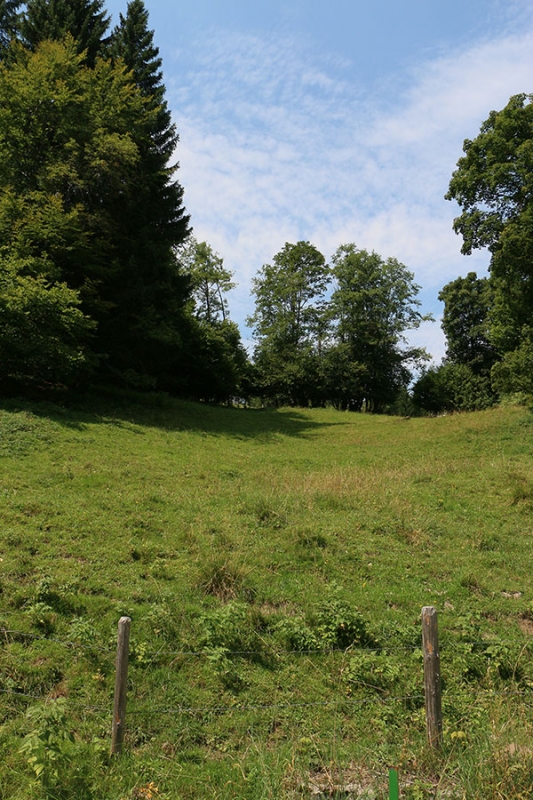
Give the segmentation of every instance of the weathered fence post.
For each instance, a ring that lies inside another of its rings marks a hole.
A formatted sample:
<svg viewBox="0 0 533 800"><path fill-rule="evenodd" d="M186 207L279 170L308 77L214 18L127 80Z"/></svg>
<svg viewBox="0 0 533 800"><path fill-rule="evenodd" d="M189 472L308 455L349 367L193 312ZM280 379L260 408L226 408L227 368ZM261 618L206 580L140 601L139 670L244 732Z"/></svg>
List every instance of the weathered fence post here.
<svg viewBox="0 0 533 800"><path fill-rule="evenodd" d="M442 718L441 695L440 660L438 645L438 632L437 613L435 607L422 607L422 639L424 659L425 709L428 744L436 749L442 745Z"/></svg>
<svg viewBox="0 0 533 800"><path fill-rule="evenodd" d="M116 674L113 715L112 732L111 755L122 753L125 728L126 702L130 627L131 623L131 618L124 616L119 619L116 664Z"/></svg>

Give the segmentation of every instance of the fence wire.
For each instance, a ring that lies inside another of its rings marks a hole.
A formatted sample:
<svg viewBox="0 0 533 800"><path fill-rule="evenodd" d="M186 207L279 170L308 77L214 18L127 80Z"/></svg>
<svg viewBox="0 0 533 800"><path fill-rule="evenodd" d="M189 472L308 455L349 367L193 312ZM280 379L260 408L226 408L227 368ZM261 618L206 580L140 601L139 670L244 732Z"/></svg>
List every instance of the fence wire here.
<svg viewBox="0 0 533 800"><path fill-rule="evenodd" d="M286 655L297 656L324 656L341 653L346 654L354 652L379 653L390 654L398 652L422 652L422 643L415 645L387 645L371 647L367 647L354 644L344 648L286 649L279 648L269 645L265 649L251 650L230 650L222 647L225 655L229 657L262 657L267 653L281 657ZM37 641L43 641L55 643L71 649L78 649L91 651L95 650L115 656L116 646L105 647L95 643L88 643L75 640L68 640L16 630L0 628L0 636L6 637L12 637L14 642L17 637ZM164 656L174 658L186 657L201 658L209 654L214 648L207 646L196 650L157 650L153 652L143 652L143 663L150 661L155 662ZM527 648L533 645L533 639L499 639L469 640L461 638L458 643L476 647L484 647L492 645L517 645ZM445 641L439 643L439 652L445 652L454 643ZM135 658L135 648L145 644L144 640L136 643L132 638L131 647L134 662Z"/></svg>
<svg viewBox="0 0 533 800"><path fill-rule="evenodd" d="M206 705L179 705L171 707L153 705L142 707L142 701L138 707L134 688L127 712L128 717L150 717L168 715L180 715L189 716L210 714L245 713L256 711L280 711L288 709L334 708L354 708L377 704L425 702L425 694L377 694L363 698L341 697L320 701L307 702L303 701L295 702L286 701L263 703L259 702ZM297 656L326 657L334 654L369 653L422 652L421 645L412 645L373 647L361 647L354 645L346 648L295 650L284 650L269 646L267 650L224 650L224 656L231 657ZM105 647L99 644L75 641L6 628L0 628L0 635L7 641L21 639L29 641L52 642L73 649L96 651L110 655L116 652L116 647ZM533 688L501 691L479 688L470 690L474 700L485 698L521 698L529 706L533 698ZM153 654L143 653L143 669L164 656L176 659L182 657L201 658L210 656L210 649L206 647L198 650L159 650ZM55 698L49 694L35 694L11 688L0 688L0 695L15 701L52 702ZM532 644L533 640L505 639L466 640L461 638L460 643L474 647L496 645L521 645L522 652ZM111 714L112 697L107 705L89 704L67 697L68 706L75 710L99 714ZM464 693L458 691L444 690L442 696L444 701L459 697ZM446 650L451 643L445 643L439 650ZM133 662L135 655L135 641L132 645ZM146 644L140 641L136 647ZM361 684L358 688L366 688Z"/></svg>
<svg viewBox="0 0 533 800"><path fill-rule="evenodd" d="M191 706L132 708L128 707L127 716L147 716L213 714L222 714L230 712L247 713L251 711L262 711L269 710L276 711L295 708L303 709L307 708L342 707L359 707L374 704L382 705L394 703L406 703L416 701L424 701L424 694L411 694L407 695L378 695L362 698L341 698L323 701L305 702L251 703L233 703L214 705ZM507 698L516 697L533 700L532 691L498 691L481 689L474 692L476 699L480 697L490 698L503 697ZM55 698L45 694L31 694L10 689L0 689L0 694L17 699L52 702ZM101 713L111 713L112 707L112 697L107 706L80 703L67 697L66 701L72 709ZM449 699L459 696L459 692L453 693L443 693L443 699Z"/></svg>

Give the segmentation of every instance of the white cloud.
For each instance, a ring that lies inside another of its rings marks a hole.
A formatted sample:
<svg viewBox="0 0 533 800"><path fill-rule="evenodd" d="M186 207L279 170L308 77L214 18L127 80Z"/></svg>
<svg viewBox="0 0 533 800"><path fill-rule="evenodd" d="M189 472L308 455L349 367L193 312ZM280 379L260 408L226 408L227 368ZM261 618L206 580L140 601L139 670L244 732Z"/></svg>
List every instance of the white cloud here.
<svg viewBox="0 0 533 800"><path fill-rule="evenodd" d="M309 52L290 39L270 40L228 34L190 44L189 69L179 90L169 92L180 136L180 179L186 190L185 200L198 239L207 239L234 272L240 287L234 291L233 316L240 324L254 308L249 289L252 276L288 241L309 239L329 257L339 244L350 241L403 261L415 274L416 281L424 286L423 300L436 315L440 310L435 296L446 282L472 269L483 272L489 260L484 252L465 260L460 254L461 241L450 228L456 208L443 199L465 137L474 137L491 109L503 107L510 95L533 88L533 32L531 28L518 34L508 34L429 61L412 69L402 96L367 96L349 78L347 65ZM423 332L437 358L444 352L442 335L437 323Z"/></svg>

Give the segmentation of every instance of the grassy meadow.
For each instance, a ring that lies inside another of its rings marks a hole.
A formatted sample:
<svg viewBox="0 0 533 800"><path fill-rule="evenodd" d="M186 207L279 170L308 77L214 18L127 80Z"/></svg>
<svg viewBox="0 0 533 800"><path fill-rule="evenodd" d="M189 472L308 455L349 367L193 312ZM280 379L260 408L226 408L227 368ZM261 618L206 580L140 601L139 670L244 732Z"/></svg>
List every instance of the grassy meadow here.
<svg viewBox="0 0 533 800"><path fill-rule="evenodd" d="M501 407L470 414L413 419L313 410L222 409L189 404L161 396L107 396L72 407L5 401L0 405L0 797L104 800L214 798L229 800L322 797L387 798L387 767L399 766L402 799L531 798L533 786L533 414L523 407ZM420 614L423 605L434 605L439 613L445 744L440 753L429 752L425 740ZM117 622L123 614L132 618L126 748L122 757L109 758Z"/></svg>

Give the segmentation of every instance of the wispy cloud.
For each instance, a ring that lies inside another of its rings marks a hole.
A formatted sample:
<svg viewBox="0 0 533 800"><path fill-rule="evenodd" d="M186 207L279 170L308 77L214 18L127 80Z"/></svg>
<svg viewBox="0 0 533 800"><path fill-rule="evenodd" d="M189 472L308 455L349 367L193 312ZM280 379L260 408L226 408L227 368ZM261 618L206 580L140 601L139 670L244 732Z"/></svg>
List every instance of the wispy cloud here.
<svg viewBox="0 0 533 800"><path fill-rule="evenodd" d="M400 95L383 87L372 96L352 79L348 63L317 53L289 38L260 38L224 33L193 42L182 60L189 65L179 86L169 86L169 94L180 136L180 173L197 238L208 240L235 273L239 286L233 297L233 315L241 324L254 307L250 294L251 277L288 241L309 239L329 257L339 244L350 241L386 256L396 256L415 272L415 278L423 287L424 308L438 314L437 291L448 281L473 268L483 272L488 260L484 253L465 259L460 254L460 241L450 229L456 209L443 199L465 137L474 137L491 109L503 107L511 94L533 90L533 27L528 28L427 60L403 76ZM443 341L435 323L436 332L425 336L436 358L443 354Z"/></svg>

